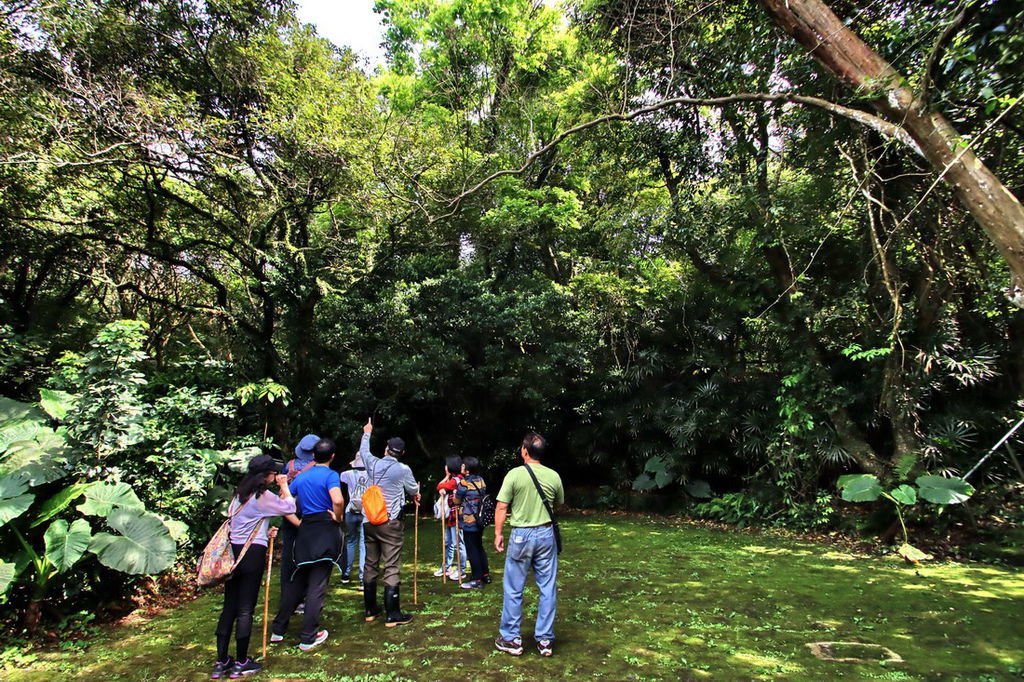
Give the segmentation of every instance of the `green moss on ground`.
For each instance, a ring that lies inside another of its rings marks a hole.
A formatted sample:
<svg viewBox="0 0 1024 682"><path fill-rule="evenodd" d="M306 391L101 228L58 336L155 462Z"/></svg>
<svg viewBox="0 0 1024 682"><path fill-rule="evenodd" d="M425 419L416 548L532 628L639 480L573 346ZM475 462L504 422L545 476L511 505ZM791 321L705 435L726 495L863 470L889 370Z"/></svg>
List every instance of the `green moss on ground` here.
<svg viewBox="0 0 1024 682"><path fill-rule="evenodd" d="M556 656L544 660L530 648L520 659L496 652L492 645L501 608L501 562L490 551L496 583L483 591L466 591L428 576L436 566L440 540L434 523L421 523L420 606L412 606L410 528L403 587L404 603L417 616L411 625L391 629L361 622L361 593L335 580L322 622L332 633L325 646L304 654L293 645L272 647L262 680L365 681L463 679L511 680L564 679L651 680L1014 680L1024 675L1024 574L1014 569L947 563L911 568L893 559L858 556L826 546L767 535L702 529L667 520L606 515L565 520L566 549L560 561ZM214 656L213 632L220 605L220 595L209 595L144 623L107 632L83 652L40 652L29 668L3 670L6 680L196 680L206 678ZM905 660L896 664L832 662L815 659L806 644L819 641L872 643L888 647ZM529 645L536 605L536 590L529 588L524 633Z"/></svg>

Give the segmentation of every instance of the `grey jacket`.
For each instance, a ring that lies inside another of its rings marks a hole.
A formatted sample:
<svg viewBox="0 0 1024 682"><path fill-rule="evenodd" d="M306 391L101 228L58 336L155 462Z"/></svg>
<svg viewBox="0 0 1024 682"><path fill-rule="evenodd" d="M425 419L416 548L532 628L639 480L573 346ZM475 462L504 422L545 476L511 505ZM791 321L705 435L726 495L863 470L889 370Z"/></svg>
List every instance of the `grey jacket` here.
<svg viewBox="0 0 1024 682"><path fill-rule="evenodd" d="M410 468L393 457L389 456L381 458L372 455L369 448L370 434L364 433L360 445L360 454L366 467L367 487L377 484L382 490L388 509L390 520L399 519L407 495L411 497L419 493L419 485L416 481Z"/></svg>

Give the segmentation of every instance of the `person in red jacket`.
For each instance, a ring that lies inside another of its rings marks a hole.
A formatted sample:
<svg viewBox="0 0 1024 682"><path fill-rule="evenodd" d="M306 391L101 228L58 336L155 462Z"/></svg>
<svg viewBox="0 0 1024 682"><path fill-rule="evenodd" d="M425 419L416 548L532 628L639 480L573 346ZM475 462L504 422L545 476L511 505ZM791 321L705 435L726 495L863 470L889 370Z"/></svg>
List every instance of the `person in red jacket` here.
<svg viewBox="0 0 1024 682"><path fill-rule="evenodd" d="M466 551L462 531L458 524L455 510L454 493L458 484L461 480L462 458L457 456L448 456L445 461L445 476L437 485L437 492L444 497L446 504L441 506L446 511L445 528L445 551L441 568L434 572L434 577L442 577L446 572L451 580L461 580L465 574L466 562ZM459 567L454 566L456 555L456 546L458 549Z"/></svg>

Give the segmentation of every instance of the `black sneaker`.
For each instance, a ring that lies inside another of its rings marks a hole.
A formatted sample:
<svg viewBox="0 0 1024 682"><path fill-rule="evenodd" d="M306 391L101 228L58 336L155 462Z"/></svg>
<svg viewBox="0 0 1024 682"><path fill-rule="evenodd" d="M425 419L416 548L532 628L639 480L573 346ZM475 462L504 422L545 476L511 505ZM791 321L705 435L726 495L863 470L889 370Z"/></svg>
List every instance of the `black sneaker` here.
<svg viewBox="0 0 1024 682"><path fill-rule="evenodd" d="M537 640L537 648L540 655L545 657L549 657L553 655L553 649L551 640L545 640Z"/></svg>
<svg viewBox="0 0 1024 682"><path fill-rule="evenodd" d="M344 584L348 584L351 582L350 575L348 574L342 574L341 581Z"/></svg>
<svg viewBox="0 0 1024 682"><path fill-rule="evenodd" d="M263 670L263 666L250 657L243 661L236 662L230 672L229 678L235 679L258 673Z"/></svg>
<svg viewBox="0 0 1024 682"><path fill-rule="evenodd" d="M212 679L220 679L229 674L235 663L234 659L231 656L225 661L217 661L214 665L210 677Z"/></svg>
<svg viewBox="0 0 1024 682"><path fill-rule="evenodd" d="M492 583L492 579L490 575L491 574L485 574L481 579L483 583L488 585Z"/></svg>
<svg viewBox="0 0 1024 682"><path fill-rule="evenodd" d="M510 641L504 640L499 637L497 637L494 642L496 649L514 656L520 656L523 652L523 648L521 639L518 639Z"/></svg>

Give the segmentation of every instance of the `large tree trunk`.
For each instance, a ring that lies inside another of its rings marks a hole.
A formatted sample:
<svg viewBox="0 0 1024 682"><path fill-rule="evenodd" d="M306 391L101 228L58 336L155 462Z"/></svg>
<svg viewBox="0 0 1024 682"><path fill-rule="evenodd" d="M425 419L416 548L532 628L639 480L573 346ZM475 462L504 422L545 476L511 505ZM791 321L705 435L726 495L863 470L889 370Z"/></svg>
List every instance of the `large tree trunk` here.
<svg viewBox="0 0 1024 682"><path fill-rule="evenodd" d="M953 189L959 201L974 217L1009 265L1013 278L1012 301L1024 308L1024 208L1018 200L974 153L942 114L929 110L927 102L903 84L904 80L892 66L845 25L822 0L757 0L778 25L805 48L835 76L859 93L872 95L871 105L888 121L905 129L917 144L922 155Z"/></svg>

